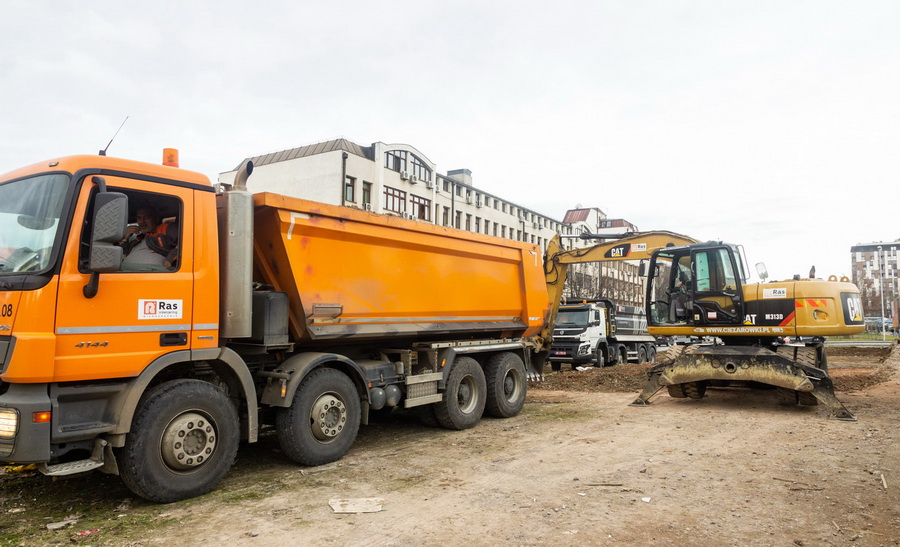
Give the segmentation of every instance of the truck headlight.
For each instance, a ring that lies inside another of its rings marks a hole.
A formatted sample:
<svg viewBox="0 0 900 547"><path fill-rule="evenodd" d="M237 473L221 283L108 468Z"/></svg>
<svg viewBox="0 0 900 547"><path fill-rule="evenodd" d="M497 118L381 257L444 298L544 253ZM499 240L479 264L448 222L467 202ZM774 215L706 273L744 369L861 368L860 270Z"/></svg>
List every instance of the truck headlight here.
<svg viewBox="0 0 900 547"><path fill-rule="evenodd" d="M579 356L586 355L590 354L590 345L589 343L587 344L581 344L578 349L578 354Z"/></svg>
<svg viewBox="0 0 900 547"><path fill-rule="evenodd" d="M0 409L0 438L14 438L16 435L18 424L18 411L14 409Z"/></svg>

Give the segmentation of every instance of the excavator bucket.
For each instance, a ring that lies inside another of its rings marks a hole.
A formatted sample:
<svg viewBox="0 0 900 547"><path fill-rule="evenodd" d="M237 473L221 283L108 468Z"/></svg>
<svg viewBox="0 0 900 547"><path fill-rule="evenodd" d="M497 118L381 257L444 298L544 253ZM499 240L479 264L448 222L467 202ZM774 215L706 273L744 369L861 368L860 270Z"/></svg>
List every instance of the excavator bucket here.
<svg viewBox="0 0 900 547"><path fill-rule="evenodd" d="M526 366L527 368L526 372L527 380L530 382L543 382L543 377L542 373L549 354L549 350L545 350L534 353Z"/></svg>
<svg viewBox="0 0 900 547"><path fill-rule="evenodd" d="M647 406L651 397L665 385L672 397L702 398L708 385L751 385L756 382L777 387L783 401L807 405L820 404L829 410L834 419L852 421L857 420L836 397L821 344L807 346L777 346L772 349L758 347L721 345L680 347L677 354L654 366L648 370L648 379L643 390L630 405L635 406Z"/></svg>

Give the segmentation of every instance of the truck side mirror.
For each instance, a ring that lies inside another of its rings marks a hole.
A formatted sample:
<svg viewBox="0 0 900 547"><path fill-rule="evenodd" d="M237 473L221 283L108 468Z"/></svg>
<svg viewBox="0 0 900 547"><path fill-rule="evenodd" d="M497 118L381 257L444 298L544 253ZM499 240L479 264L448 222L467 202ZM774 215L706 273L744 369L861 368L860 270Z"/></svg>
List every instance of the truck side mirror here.
<svg viewBox="0 0 900 547"><path fill-rule="evenodd" d="M761 262L756 264L756 267L758 275L763 282L768 278L768 274L767 269L764 263Z"/></svg>
<svg viewBox="0 0 900 547"><path fill-rule="evenodd" d="M95 195L90 244L88 267L92 273L90 281L84 288L84 295L88 298L93 298L97 292L99 281L99 273L119 271L123 260L123 249L116 244L125 236L128 210L128 199L125 194L114 192L101 192Z"/></svg>

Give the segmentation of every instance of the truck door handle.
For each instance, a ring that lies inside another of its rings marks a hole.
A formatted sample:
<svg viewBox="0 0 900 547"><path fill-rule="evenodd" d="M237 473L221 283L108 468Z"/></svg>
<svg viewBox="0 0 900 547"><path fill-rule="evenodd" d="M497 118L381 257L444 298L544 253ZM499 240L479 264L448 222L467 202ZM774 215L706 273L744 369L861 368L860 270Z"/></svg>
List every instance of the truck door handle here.
<svg viewBox="0 0 900 547"><path fill-rule="evenodd" d="M160 346L182 346L187 345L187 332L175 332L173 333L162 333L160 336Z"/></svg>

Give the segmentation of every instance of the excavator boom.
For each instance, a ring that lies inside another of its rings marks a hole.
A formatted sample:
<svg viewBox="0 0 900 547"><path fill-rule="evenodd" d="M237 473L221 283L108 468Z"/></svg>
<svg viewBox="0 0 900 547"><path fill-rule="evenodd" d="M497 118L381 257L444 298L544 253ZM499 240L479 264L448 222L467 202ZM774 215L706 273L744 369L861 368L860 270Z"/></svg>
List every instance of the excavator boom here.
<svg viewBox="0 0 900 547"><path fill-rule="evenodd" d="M541 335L545 343L545 349L549 351L557 315L562 298L569 265L594 262L636 260L648 260L656 250L667 247L686 245L698 242L689 236L667 231L647 231L615 236L615 240L582 248L562 249L559 235L548 242L545 260L545 275L551 308L548 320Z"/></svg>

